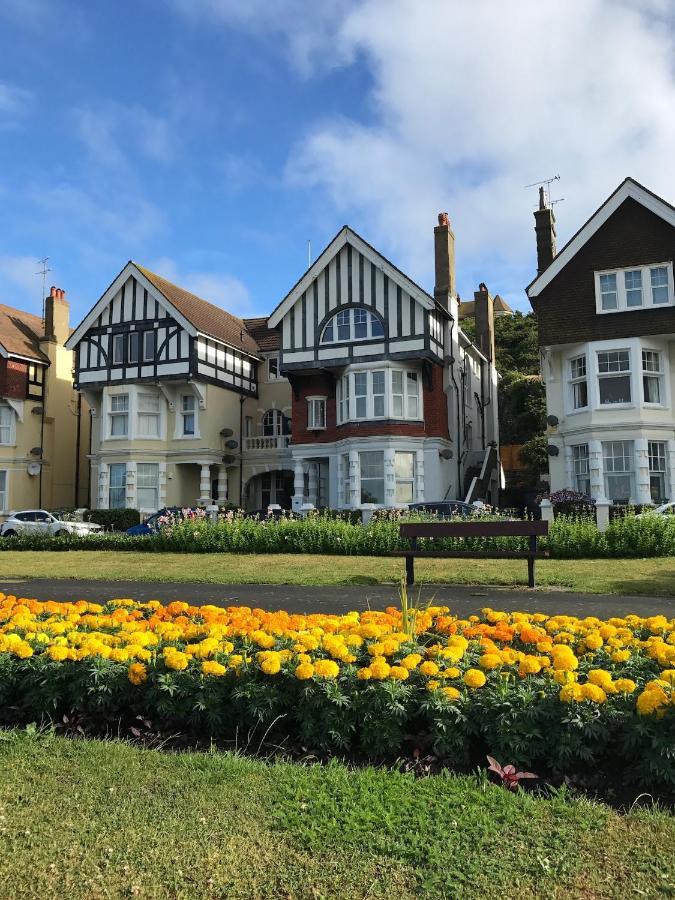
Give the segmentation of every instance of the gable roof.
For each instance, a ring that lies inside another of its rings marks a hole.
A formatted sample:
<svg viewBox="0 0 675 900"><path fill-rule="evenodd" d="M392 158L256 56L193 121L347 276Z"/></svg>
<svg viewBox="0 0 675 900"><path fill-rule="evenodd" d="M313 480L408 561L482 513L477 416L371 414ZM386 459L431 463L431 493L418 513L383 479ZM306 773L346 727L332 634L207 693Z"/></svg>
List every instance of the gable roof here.
<svg viewBox="0 0 675 900"><path fill-rule="evenodd" d="M4 349L7 356L18 356L42 362L49 363L49 358L40 348L40 337L44 332L42 320L39 316L0 304L0 346Z"/></svg>
<svg viewBox="0 0 675 900"><path fill-rule="evenodd" d="M260 317L242 320L248 332L262 352L271 351L279 349L281 343L280 339L280 335L278 331L269 327L269 317Z"/></svg>
<svg viewBox="0 0 675 900"><path fill-rule="evenodd" d="M425 309L437 309L447 315L447 310L435 301L434 297L426 292L346 224L341 229L278 305L269 318L270 327L277 327L282 319L334 256L348 243L378 267L390 278L401 285L409 295L419 302Z"/></svg>
<svg viewBox="0 0 675 900"><path fill-rule="evenodd" d="M556 255L546 269L536 277L525 289L529 298L537 296L569 262L619 207L626 200L631 198L670 224L675 228L675 207L630 177L627 177L582 226Z"/></svg>
<svg viewBox="0 0 675 900"><path fill-rule="evenodd" d="M66 343L67 349L73 349L96 320L102 311L130 277L134 277L149 293L171 312L176 321L193 337L200 334L213 338L253 356L257 356L259 351L256 342L247 331L243 320L188 291L132 261L129 261L74 331Z"/></svg>

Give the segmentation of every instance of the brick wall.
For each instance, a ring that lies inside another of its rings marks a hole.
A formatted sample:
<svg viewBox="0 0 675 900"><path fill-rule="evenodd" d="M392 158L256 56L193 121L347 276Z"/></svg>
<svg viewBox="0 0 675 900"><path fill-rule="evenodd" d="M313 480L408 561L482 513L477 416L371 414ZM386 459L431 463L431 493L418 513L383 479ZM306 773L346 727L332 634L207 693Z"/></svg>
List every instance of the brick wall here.
<svg viewBox="0 0 675 900"><path fill-rule="evenodd" d="M397 435L409 437L449 437L447 407L447 397L443 390L443 368L438 365L432 365L432 385L430 390L422 378L423 392L424 422L382 422L374 421L352 422L337 426L336 420L336 403L334 381L329 374L313 372L303 376L296 376L298 380L299 398L293 393L292 416L292 441L296 444L328 443L356 436L382 436ZM307 426L308 407L307 396L326 396L326 430L308 431Z"/></svg>
<svg viewBox="0 0 675 900"><path fill-rule="evenodd" d="M675 307L653 308L600 315L596 314L594 271L645 265L673 260L675 256L675 229L632 198L628 198L585 245L532 302L538 319L540 346L675 332Z"/></svg>
<svg viewBox="0 0 675 900"><path fill-rule="evenodd" d="M26 364L19 361L4 358L0 358L0 396L7 397L14 399L25 399L27 395L28 376Z"/></svg>

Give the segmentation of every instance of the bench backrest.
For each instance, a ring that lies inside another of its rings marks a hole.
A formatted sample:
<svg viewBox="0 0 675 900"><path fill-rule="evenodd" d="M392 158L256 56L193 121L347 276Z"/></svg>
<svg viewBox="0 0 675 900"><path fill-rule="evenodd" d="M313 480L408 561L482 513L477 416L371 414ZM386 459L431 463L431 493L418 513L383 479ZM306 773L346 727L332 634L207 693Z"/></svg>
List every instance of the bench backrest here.
<svg viewBox="0 0 675 900"><path fill-rule="evenodd" d="M548 521L484 521L478 522L462 521L460 522L451 522L401 523L400 528L400 534L402 538L467 537L498 537L521 536L542 536L548 534Z"/></svg>

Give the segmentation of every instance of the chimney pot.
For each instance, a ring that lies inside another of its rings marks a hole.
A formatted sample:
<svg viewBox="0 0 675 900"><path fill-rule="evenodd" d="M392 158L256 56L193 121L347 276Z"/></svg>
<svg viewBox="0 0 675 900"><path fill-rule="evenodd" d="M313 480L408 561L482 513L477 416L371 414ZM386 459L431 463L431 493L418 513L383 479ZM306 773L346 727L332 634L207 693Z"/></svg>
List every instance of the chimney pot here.
<svg viewBox="0 0 675 900"><path fill-rule="evenodd" d="M56 291L57 293L57 289L56 286L52 285L50 289L50 295L51 297L55 297L57 296Z"/></svg>
<svg viewBox="0 0 675 900"><path fill-rule="evenodd" d="M449 221L449 217L447 212L442 212L438 214L438 224L441 226L448 226L450 225Z"/></svg>

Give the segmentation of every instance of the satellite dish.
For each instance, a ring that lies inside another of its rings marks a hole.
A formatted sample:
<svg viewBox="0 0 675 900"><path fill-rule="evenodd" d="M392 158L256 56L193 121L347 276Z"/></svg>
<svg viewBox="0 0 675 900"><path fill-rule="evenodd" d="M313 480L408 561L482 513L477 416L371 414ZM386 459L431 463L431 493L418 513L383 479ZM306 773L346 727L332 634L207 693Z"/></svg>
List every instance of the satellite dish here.
<svg viewBox="0 0 675 900"><path fill-rule="evenodd" d="M30 462L27 467L27 471L30 476L35 476L39 474L41 469L40 463L36 462Z"/></svg>
<svg viewBox="0 0 675 900"><path fill-rule="evenodd" d="M30 454L37 457L41 457L42 455L42 448L40 447L34 447L30 449Z"/></svg>
<svg viewBox="0 0 675 900"><path fill-rule="evenodd" d="M232 439L225 441L225 447L231 450L235 450L239 446L237 441Z"/></svg>
<svg viewBox="0 0 675 900"><path fill-rule="evenodd" d="M235 462L236 461L236 457L235 456L226 454L222 458L223 463L227 465L229 465Z"/></svg>
<svg viewBox="0 0 675 900"><path fill-rule="evenodd" d="M439 451L440 457L446 460L452 459L454 455L453 449L446 448Z"/></svg>
<svg viewBox="0 0 675 900"><path fill-rule="evenodd" d="M547 424L551 427L555 427L559 424L559 420L557 416L556 416L552 414L546 418Z"/></svg>
<svg viewBox="0 0 675 900"><path fill-rule="evenodd" d="M549 444L547 447L547 452L549 456L554 457L558 456L559 454L559 448L558 446Z"/></svg>
<svg viewBox="0 0 675 900"><path fill-rule="evenodd" d="M220 435L223 437L231 437L234 433L233 429L229 428L224 428L220 431Z"/></svg>

